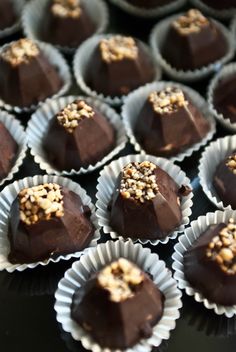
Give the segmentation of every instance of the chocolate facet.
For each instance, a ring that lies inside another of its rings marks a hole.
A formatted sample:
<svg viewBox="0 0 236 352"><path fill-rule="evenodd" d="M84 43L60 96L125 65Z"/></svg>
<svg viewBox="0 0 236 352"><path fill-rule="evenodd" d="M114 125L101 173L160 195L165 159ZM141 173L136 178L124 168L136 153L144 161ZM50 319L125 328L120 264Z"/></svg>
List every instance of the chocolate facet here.
<svg viewBox="0 0 236 352"><path fill-rule="evenodd" d="M25 263L48 259L49 257L63 254L72 253L84 249L91 240L94 233L94 227L90 220L90 210L83 206L82 202L79 196L65 187L60 187L59 185L50 183L22 190L12 204L10 212L9 229L9 237L11 248L9 259L12 263Z"/></svg>
<svg viewBox="0 0 236 352"><path fill-rule="evenodd" d="M0 3L0 30L10 27L17 21L17 18L13 4L14 3L10 0L1 0Z"/></svg>
<svg viewBox="0 0 236 352"><path fill-rule="evenodd" d="M159 92L152 92L146 101L138 116L134 132L137 140L146 152L152 155L161 156L173 156L192 145L200 141L206 135L209 130L209 124L202 114L184 94L179 88L172 87L168 87Z"/></svg>
<svg viewBox="0 0 236 352"><path fill-rule="evenodd" d="M43 147L46 152L49 161L59 170L69 170L73 169L78 170L82 167L95 164L99 161L112 150L115 143L115 132L113 127L101 113L80 99L68 105L51 120L49 127L43 142Z"/></svg>
<svg viewBox="0 0 236 352"><path fill-rule="evenodd" d="M199 11L194 9L195 10L189 10L186 14L181 16L172 23L169 28L162 48L162 53L167 62L177 69L188 70L194 70L208 65L222 58L226 53L228 49L228 45L226 39L218 26L213 22L202 15Z"/></svg>
<svg viewBox="0 0 236 352"><path fill-rule="evenodd" d="M228 224L221 223L216 225L211 225L198 239L188 251L184 254L184 272L187 280L207 298L215 303L225 305L232 305L236 304L236 226L231 219Z"/></svg>
<svg viewBox="0 0 236 352"><path fill-rule="evenodd" d="M13 165L16 155L18 149L18 145L17 144L13 138L4 125L0 121L0 138L1 142L0 153L0 180L1 180L7 176Z"/></svg>
<svg viewBox="0 0 236 352"><path fill-rule="evenodd" d="M72 303L71 312L72 318L80 325L91 334L94 339L103 347L124 349L133 346L143 338L151 337L152 331L152 327L161 319L163 312L163 303L164 299L163 295L147 275L143 272L135 265L124 258L121 258L116 261L108 265L98 273L89 279L84 286L80 288L75 292Z"/></svg>
<svg viewBox="0 0 236 352"><path fill-rule="evenodd" d="M218 82L218 84L215 89L214 92L213 98L214 106L218 113L222 114L224 118L230 119L231 123L236 123L236 75L232 75L232 76L225 78Z"/></svg>
<svg viewBox="0 0 236 352"><path fill-rule="evenodd" d="M153 61L149 54L145 51L140 43L131 37L125 37L117 35L107 39L102 39L96 48L89 61L85 79L88 86L92 89L107 96L117 96L126 95L131 91L144 84L153 81L155 77L155 70Z"/></svg>
<svg viewBox="0 0 236 352"><path fill-rule="evenodd" d="M135 6L144 8L149 9L153 8L158 7L169 4L170 3L174 1L172 0L138 0L125 0L129 3Z"/></svg>

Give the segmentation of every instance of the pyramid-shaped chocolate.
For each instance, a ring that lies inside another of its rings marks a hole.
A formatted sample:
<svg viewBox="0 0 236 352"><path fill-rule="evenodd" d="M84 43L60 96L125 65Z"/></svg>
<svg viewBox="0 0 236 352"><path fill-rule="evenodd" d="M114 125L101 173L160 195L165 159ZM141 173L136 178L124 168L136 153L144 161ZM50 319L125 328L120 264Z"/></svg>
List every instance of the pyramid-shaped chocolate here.
<svg viewBox="0 0 236 352"><path fill-rule="evenodd" d="M5 177L7 176L12 167L18 150L18 146L17 144L9 132L6 128L3 123L0 122L0 138L1 142L0 153L0 181Z"/></svg>
<svg viewBox="0 0 236 352"><path fill-rule="evenodd" d="M236 76L235 74L228 77L221 79L214 90L213 97L213 102L214 106L218 113L222 114L224 118L229 119L232 123L236 123Z"/></svg>

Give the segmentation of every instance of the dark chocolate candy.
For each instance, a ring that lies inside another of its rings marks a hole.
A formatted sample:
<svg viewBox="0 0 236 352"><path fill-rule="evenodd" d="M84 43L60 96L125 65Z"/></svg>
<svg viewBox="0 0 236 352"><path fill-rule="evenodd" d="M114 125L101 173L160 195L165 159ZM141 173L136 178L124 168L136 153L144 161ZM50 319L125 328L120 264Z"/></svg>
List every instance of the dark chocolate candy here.
<svg viewBox="0 0 236 352"><path fill-rule="evenodd" d="M236 76L234 73L234 75L224 78L221 79L218 83L214 91L213 96L213 102L214 106L218 113L222 114L224 118L229 119L232 123L236 123Z"/></svg>
<svg viewBox="0 0 236 352"><path fill-rule="evenodd" d="M0 30L4 30L6 28L10 27L16 23L17 19L17 15L16 15L12 0L1 0L0 3Z"/></svg>
<svg viewBox="0 0 236 352"><path fill-rule="evenodd" d="M18 145L17 144L9 132L4 125L0 121L0 138L1 142L0 153L0 180L1 180L7 176L12 167L15 160L18 149Z"/></svg>
<svg viewBox="0 0 236 352"><path fill-rule="evenodd" d="M170 2L174 2L174 0L140 0L125 0L129 3L135 6L144 8L149 9L166 5L172 3Z"/></svg>

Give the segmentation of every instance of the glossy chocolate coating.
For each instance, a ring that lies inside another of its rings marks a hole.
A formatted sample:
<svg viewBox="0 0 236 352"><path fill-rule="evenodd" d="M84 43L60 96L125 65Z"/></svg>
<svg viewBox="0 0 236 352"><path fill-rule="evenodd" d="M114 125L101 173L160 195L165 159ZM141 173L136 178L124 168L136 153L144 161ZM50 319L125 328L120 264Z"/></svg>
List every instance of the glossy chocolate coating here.
<svg viewBox="0 0 236 352"><path fill-rule="evenodd" d="M171 113L158 113L154 110L151 102L147 99L138 116L134 132L135 136L142 147L148 154L159 156L173 156L177 154L196 143L202 140L208 132L210 128L209 124L198 109L188 100L189 104L187 106L179 107L178 110Z"/></svg>
<svg viewBox="0 0 236 352"><path fill-rule="evenodd" d="M221 223L217 225L211 225L197 240L190 249L188 249L184 256L184 271L186 278L190 283L194 287L201 292L204 296L214 303L225 305L232 305L236 304L236 275L230 275L221 270L220 266L217 262L207 258L206 253L209 244L214 237L217 236L222 229L228 225Z"/></svg>
<svg viewBox="0 0 236 352"><path fill-rule="evenodd" d="M229 168L226 164L228 158L225 158L217 167L215 173L214 172L213 184L217 193L219 197L223 202L224 206L232 205L230 206L234 209L236 209L236 174L232 171ZM235 150L232 154L236 152Z"/></svg>
<svg viewBox="0 0 236 352"><path fill-rule="evenodd" d="M90 209L82 205L81 197L63 186L61 190L63 197L64 216L60 217L55 216L49 220L42 220L29 226L20 220L19 201L18 196L14 201L10 209L9 232L9 237L11 248L9 259L11 263L28 263L47 259L50 257L56 257L62 254L73 253L84 249L91 240L94 233L94 226L90 220Z"/></svg>
<svg viewBox="0 0 236 352"><path fill-rule="evenodd" d="M161 47L162 54L165 59L170 65L179 70L194 70L208 65L222 58L226 53L228 49L228 45L226 39L218 26L210 20L209 24L203 27L199 32L186 35L181 33L171 25L168 30L162 48Z"/></svg>
<svg viewBox="0 0 236 352"><path fill-rule="evenodd" d="M163 295L146 274L145 278L141 285L137 286L137 290L133 297L120 302L115 302L111 301L107 290L100 286L96 276L93 277L86 282L86 284L75 292L72 303L71 312L72 317L75 321L89 332L92 336L102 347L106 347L118 349L124 349L133 346L143 338L151 337L152 331L152 327L161 319L163 312L163 303L164 299Z"/></svg>
<svg viewBox="0 0 236 352"><path fill-rule="evenodd" d="M1 142L0 153L0 181L7 176L12 167L15 160L18 149L18 145L17 144L9 132L4 125L0 121L0 138Z"/></svg>
<svg viewBox="0 0 236 352"><path fill-rule="evenodd" d="M149 54L143 49L141 43L135 42L139 49L137 59L125 59L108 63L102 59L99 47L97 47L88 62L85 80L88 86L93 90L106 96L112 96L110 97L126 95L131 91L155 79L155 69L153 61Z"/></svg>
<svg viewBox="0 0 236 352"><path fill-rule="evenodd" d="M166 5L174 1L172 0L125 0L129 3L135 6L144 8L149 9L157 7Z"/></svg>
<svg viewBox="0 0 236 352"><path fill-rule="evenodd" d="M235 74L231 76L226 78L221 79L215 89L213 95L213 102L214 106L218 113L222 114L224 118L230 119L231 123L236 123L236 76Z"/></svg>
<svg viewBox="0 0 236 352"><path fill-rule="evenodd" d="M120 192L120 185L122 177L122 173L119 175L114 193L112 197L111 205L110 226L120 235L126 237L148 239L163 239L168 236L169 233L177 228L181 224L182 218L181 208L178 202L178 198L182 195L178 186L175 182L165 171L158 167L154 171L156 178L156 182L159 188L159 191L153 200L147 200L143 203L130 198L128 199L123 197Z"/></svg>
<svg viewBox="0 0 236 352"><path fill-rule="evenodd" d="M73 133L69 133L65 128L58 123L56 115L51 121L47 132L43 141L43 147L47 155L49 162L59 170L69 170L73 169L78 170L82 167L86 167L89 165L94 165L110 152L113 148L115 144L115 131L113 127L105 117L100 113L94 109L95 115L89 118L85 118L79 122L78 126Z"/></svg>
<svg viewBox="0 0 236 352"><path fill-rule="evenodd" d="M6 103L17 106L24 107L28 107L42 101L58 92L62 86L62 81L57 70L41 52L39 55L31 58L29 63L22 62L21 64L14 66L10 63L0 58L0 98Z"/></svg>
<svg viewBox="0 0 236 352"><path fill-rule="evenodd" d="M208 5L208 6L218 10L222 10L226 9L235 8L236 6L236 0L223 0L225 1L219 0L201 0L204 4Z"/></svg>
<svg viewBox="0 0 236 352"><path fill-rule="evenodd" d="M1 0L0 3L0 30L10 27L17 21L17 18L13 4L14 3L10 0Z"/></svg>

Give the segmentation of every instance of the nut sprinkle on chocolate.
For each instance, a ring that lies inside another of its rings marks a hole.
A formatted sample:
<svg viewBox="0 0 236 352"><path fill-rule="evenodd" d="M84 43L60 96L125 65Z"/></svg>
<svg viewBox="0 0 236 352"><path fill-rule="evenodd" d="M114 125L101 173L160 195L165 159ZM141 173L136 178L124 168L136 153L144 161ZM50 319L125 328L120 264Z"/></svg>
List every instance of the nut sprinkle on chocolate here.
<svg viewBox="0 0 236 352"><path fill-rule="evenodd" d="M144 275L140 269L135 265L126 259L121 258L113 262L104 268L98 275L98 282L100 286L109 291L111 301L116 302L120 302L132 297L135 292L135 288L142 283L144 279Z"/></svg>
<svg viewBox="0 0 236 352"><path fill-rule="evenodd" d="M52 13L57 16L60 17L64 17L79 18L81 14L81 4L80 0L53 0L52 9Z"/></svg>
<svg viewBox="0 0 236 352"><path fill-rule="evenodd" d="M88 105L85 101L81 100L77 100L69 104L62 110L60 112L57 116L57 119L60 125L62 125L69 133L73 133L74 129L78 126L79 122L80 121L86 118L90 118L90 117L94 116L95 112L94 112L92 107Z"/></svg>
<svg viewBox="0 0 236 352"><path fill-rule="evenodd" d="M212 241L209 243L208 248L206 254L208 258L218 263L222 271L223 271L230 275L236 275L236 225L233 219L230 219L228 225L221 230L218 236L213 237Z"/></svg>
<svg viewBox="0 0 236 352"><path fill-rule="evenodd" d="M182 90L176 87L168 87L159 92L155 91L150 94L148 98L148 100L152 103L154 111L160 114L169 113L176 111L181 107L186 106L188 105L188 101L185 99L184 94Z"/></svg>
<svg viewBox="0 0 236 352"><path fill-rule="evenodd" d="M64 215L63 202L63 196L61 192L61 187L57 184L51 183L44 184L21 190L18 196L20 205L20 219L28 225L32 225L36 223L41 220L49 220L53 217L61 217Z"/></svg>
<svg viewBox="0 0 236 352"><path fill-rule="evenodd" d="M130 198L138 201L142 203L146 200L150 200L154 198L159 191L154 171L157 167L156 165L148 161L139 162L129 163L123 170L123 174L122 176L120 192L123 197L127 199Z"/></svg>
<svg viewBox="0 0 236 352"><path fill-rule="evenodd" d="M10 44L5 48L1 54L2 59L8 62L13 66L16 66L22 63L29 63L32 58L36 57L39 53L39 49L37 45L29 39L25 38L24 38Z"/></svg>
<svg viewBox="0 0 236 352"><path fill-rule="evenodd" d="M226 165L230 170L231 171L236 175L236 153L232 154L232 155L228 157L226 164Z"/></svg>
<svg viewBox="0 0 236 352"><path fill-rule="evenodd" d="M120 61L124 59L134 60L137 58L138 54L138 48L136 44L134 39L132 37L128 37L117 35L107 39L103 39L101 40L99 45L102 57L102 58L105 62L109 63L117 61Z"/></svg>
<svg viewBox="0 0 236 352"><path fill-rule="evenodd" d="M199 32L205 27L209 25L209 21L199 10L195 9L191 9L185 14L181 16L173 22L172 26L173 25L175 29L176 29L182 34L186 35Z"/></svg>

